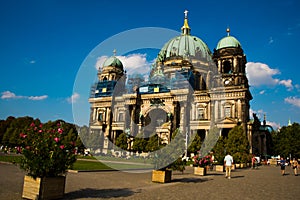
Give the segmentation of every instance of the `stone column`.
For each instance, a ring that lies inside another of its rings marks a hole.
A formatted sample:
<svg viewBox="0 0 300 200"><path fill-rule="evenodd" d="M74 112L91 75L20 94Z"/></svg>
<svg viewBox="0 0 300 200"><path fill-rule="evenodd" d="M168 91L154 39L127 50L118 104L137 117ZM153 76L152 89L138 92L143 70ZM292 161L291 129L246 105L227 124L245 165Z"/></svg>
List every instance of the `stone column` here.
<svg viewBox="0 0 300 200"><path fill-rule="evenodd" d="M242 112L241 101L239 98L237 101L237 111L238 117L237 115L238 119L242 119Z"/></svg>
<svg viewBox="0 0 300 200"><path fill-rule="evenodd" d="M181 101L180 112L180 129L182 130L179 130L185 132L186 124L186 115L185 117L186 113L186 103L182 103Z"/></svg>
<svg viewBox="0 0 300 200"><path fill-rule="evenodd" d="M233 72L237 72L238 68L237 67L237 57L234 57L233 60Z"/></svg>
<svg viewBox="0 0 300 200"><path fill-rule="evenodd" d="M205 129L205 138L207 138L209 133L209 130L207 129Z"/></svg>

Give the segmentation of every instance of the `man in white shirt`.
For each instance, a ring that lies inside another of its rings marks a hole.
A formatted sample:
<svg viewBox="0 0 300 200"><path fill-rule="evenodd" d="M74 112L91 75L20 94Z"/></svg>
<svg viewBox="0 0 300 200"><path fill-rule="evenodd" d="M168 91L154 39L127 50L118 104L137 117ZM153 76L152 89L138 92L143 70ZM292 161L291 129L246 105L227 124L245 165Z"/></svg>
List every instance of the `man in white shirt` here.
<svg viewBox="0 0 300 200"><path fill-rule="evenodd" d="M233 157L229 154L227 154L224 159L224 163L226 171L226 178L230 179L231 177L231 167L233 163Z"/></svg>

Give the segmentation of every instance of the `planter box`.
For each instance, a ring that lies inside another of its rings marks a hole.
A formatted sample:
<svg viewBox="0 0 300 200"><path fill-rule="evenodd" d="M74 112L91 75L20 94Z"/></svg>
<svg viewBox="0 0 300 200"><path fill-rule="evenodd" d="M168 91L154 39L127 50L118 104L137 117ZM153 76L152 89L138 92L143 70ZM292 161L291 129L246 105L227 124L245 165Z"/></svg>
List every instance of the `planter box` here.
<svg viewBox="0 0 300 200"><path fill-rule="evenodd" d="M194 174L196 175L205 176L207 173L207 168L205 167L194 167Z"/></svg>
<svg viewBox="0 0 300 200"><path fill-rule="evenodd" d="M171 182L172 171L170 170L153 170L152 173L152 182L165 183Z"/></svg>
<svg viewBox="0 0 300 200"><path fill-rule="evenodd" d="M216 171L220 172L224 172L225 170L224 166L222 165L216 165L215 168L216 166Z"/></svg>
<svg viewBox="0 0 300 200"><path fill-rule="evenodd" d="M232 164L231 169L231 170L235 170L236 169L234 164Z"/></svg>
<svg viewBox="0 0 300 200"><path fill-rule="evenodd" d="M22 198L31 199L47 200L54 199L58 199L63 198L64 193L65 189L65 182L66 178L65 176L53 177L49 177L37 178L35 179L31 177L26 175L24 178L24 180Z"/></svg>

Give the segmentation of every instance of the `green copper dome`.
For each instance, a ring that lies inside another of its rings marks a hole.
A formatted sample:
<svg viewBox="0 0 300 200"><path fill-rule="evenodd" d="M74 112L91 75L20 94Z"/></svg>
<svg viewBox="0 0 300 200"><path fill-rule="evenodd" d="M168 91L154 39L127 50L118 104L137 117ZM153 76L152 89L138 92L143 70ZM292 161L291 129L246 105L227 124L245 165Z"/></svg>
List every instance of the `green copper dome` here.
<svg viewBox="0 0 300 200"><path fill-rule="evenodd" d="M208 47L200 38L190 35L191 28L188 24L188 20L187 15L188 11L187 10L183 13L185 14L184 23L181 29L182 33L182 35L173 38L166 43L161 50L158 55L157 60L159 62L165 61L167 58L180 56L184 59L188 58L192 58L204 60L210 60L211 58L211 53Z"/></svg>
<svg viewBox="0 0 300 200"><path fill-rule="evenodd" d="M228 29L227 27L227 33L228 35L220 40L217 45L216 50L223 49L221 48L234 47L240 47L241 49L241 45L239 41L234 37L229 35L230 31L229 27Z"/></svg>
<svg viewBox="0 0 300 200"><path fill-rule="evenodd" d="M228 47L241 47L241 44L240 43L236 38L231 36L226 36L228 37L225 37L218 42L216 50L217 48L217 50L220 49Z"/></svg>
<svg viewBox="0 0 300 200"><path fill-rule="evenodd" d="M181 56L184 58L189 57L193 57L197 59L209 58L211 57L211 53L207 45L199 38L194 36L188 35L182 35L174 38L169 41L165 44L161 50L158 55L158 61L162 61L166 58L168 58L174 56Z"/></svg>
<svg viewBox="0 0 300 200"><path fill-rule="evenodd" d="M112 56L110 57L106 60L105 61L103 64L103 67L106 67L111 66L116 67L123 70L123 65L121 61L115 56Z"/></svg>

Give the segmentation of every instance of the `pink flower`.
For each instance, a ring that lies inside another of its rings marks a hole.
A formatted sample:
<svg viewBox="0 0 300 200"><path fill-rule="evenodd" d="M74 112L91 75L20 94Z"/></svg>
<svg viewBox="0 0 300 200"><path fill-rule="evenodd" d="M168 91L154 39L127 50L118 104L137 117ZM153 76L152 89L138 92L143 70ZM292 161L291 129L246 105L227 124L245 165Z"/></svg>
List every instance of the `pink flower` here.
<svg viewBox="0 0 300 200"><path fill-rule="evenodd" d="M26 134L22 133L20 135L21 138L26 138L28 136Z"/></svg>
<svg viewBox="0 0 300 200"><path fill-rule="evenodd" d="M62 128L58 128L58 133L62 134L63 133L63 129Z"/></svg>
<svg viewBox="0 0 300 200"><path fill-rule="evenodd" d="M60 145L60 149L64 149L64 145Z"/></svg>
<svg viewBox="0 0 300 200"><path fill-rule="evenodd" d="M60 139L57 137L55 137L54 140L56 143L59 142Z"/></svg>
<svg viewBox="0 0 300 200"><path fill-rule="evenodd" d="M37 132L42 133L43 131L41 129Z"/></svg>
<svg viewBox="0 0 300 200"><path fill-rule="evenodd" d="M35 125L33 122L29 125L32 127L36 126Z"/></svg>

